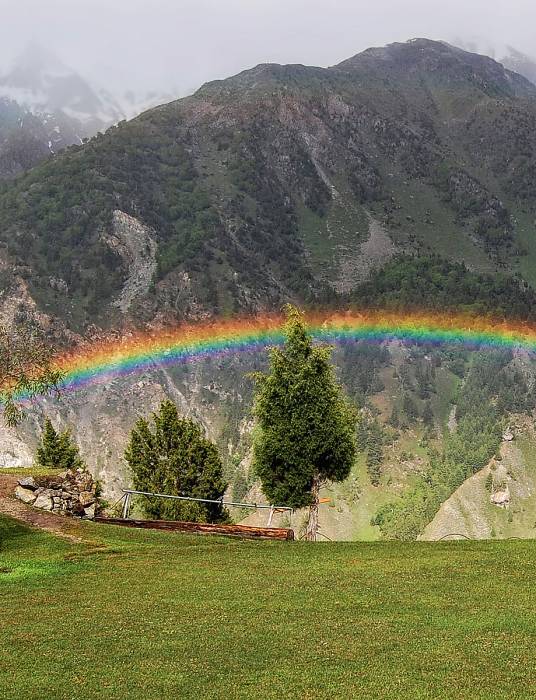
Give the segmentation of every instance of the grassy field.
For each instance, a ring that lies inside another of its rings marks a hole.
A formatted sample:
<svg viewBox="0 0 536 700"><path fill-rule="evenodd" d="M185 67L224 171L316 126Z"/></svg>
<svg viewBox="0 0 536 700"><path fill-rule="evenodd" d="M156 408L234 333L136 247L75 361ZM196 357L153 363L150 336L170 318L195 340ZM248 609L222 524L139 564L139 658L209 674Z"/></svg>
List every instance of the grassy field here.
<svg viewBox="0 0 536 700"><path fill-rule="evenodd" d="M243 542L80 524L86 544L73 544L30 530L5 519L1 521L0 582L2 605L0 672L0 695L3 699L110 698L264 698L412 698L533 698L536 679L536 597L534 586L536 542L412 544L324 544Z"/></svg>

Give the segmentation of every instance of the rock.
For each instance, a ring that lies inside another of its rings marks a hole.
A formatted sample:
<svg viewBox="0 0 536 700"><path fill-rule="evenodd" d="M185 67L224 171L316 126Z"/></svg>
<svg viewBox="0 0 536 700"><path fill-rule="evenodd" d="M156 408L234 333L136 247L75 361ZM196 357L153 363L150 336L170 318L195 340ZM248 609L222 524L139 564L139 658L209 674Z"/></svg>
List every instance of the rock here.
<svg viewBox="0 0 536 700"><path fill-rule="evenodd" d="M34 492L38 487L38 486L33 477L29 476L31 477L25 477L19 480L18 483L23 489L30 489Z"/></svg>
<svg viewBox="0 0 536 700"><path fill-rule="evenodd" d="M507 485L504 490L497 491L492 494L490 498L491 503L499 507L504 508L508 508L510 501L510 493L508 485Z"/></svg>
<svg viewBox="0 0 536 700"><path fill-rule="evenodd" d="M93 519L95 515L95 504L92 505L84 509L84 513L87 518Z"/></svg>
<svg viewBox="0 0 536 700"><path fill-rule="evenodd" d="M34 503L34 507L46 510L52 510L53 506L53 501L51 496L47 489L44 489L43 492L38 495Z"/></svg>
<svg viewBox="0 0 536 700"><path fill-rule="evenodd" d="M24 488L24 487L20 485L16 487L15 494L16 498L17 498L23 502L29 504L33 504L36 499L36 495L34 491L28 488Z"/></svg>
<svg viewBox="0 0 536 700"><path fill-rule="evenodd" d="M80 494L78 499L82 506L86 507L92 505L95 501L95 494L89 491L82 491Z"/></svg>
<svg viewBox="0 0 536 700"><path fill-rule="evenodd" d="M509 442L514 440L514 435L511 429L507 429L504 433L502 437L503 441L505 441Z"/></svg>
<svg viewBox="0 0 536 700"><path fill-rule="evenodd" d="M75 501L72 506L71 511L72 514L81 517L85 515L85 513L84 508L80 502L76 501Z"/></svg>

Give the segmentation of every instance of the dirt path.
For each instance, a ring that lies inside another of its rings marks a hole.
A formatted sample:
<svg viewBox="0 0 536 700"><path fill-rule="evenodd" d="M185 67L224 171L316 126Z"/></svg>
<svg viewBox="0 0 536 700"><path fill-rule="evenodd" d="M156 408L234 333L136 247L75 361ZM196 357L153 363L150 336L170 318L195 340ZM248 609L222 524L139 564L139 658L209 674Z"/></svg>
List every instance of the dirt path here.
<svg viewBox="0 0 536 700"><path fill-rule="evenodd" d="M82 542L80 523L72 518L64 517L36 509L18 500L13 496L20 476L14 475L0 475L0 514L11 517L27 525L41 529L74 542Z"/></svg>

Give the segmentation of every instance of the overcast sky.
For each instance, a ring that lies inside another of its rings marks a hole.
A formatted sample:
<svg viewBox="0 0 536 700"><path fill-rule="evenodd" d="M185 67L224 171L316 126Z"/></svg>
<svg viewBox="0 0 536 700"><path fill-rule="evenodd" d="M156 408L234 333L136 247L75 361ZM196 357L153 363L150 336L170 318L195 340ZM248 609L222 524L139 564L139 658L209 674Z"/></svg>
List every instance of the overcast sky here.
<svg viewBox="0 0 536 700"><path fill-rule="evenodd" d="M207 80L224 77L261 62L300 63L325 66L334 64L368 47L420 36L448 40L477 38L485 45L501 46L509 44L536 56L536 0L371 0L0 0L0 69L7 67L17 52L33 38L53 50L68 64L101 85L116 90L120 88L171 90L184 94Z"/></svg>

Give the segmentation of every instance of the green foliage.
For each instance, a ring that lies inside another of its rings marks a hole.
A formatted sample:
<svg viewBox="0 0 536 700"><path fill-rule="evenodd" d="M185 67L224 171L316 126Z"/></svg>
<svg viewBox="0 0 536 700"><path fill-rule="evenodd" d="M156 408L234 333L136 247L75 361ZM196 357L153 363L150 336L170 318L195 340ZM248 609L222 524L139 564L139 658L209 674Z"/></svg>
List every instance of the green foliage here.
<svg viewBox="0 0 536 700"><path fill-rule="evenodd" d="M371 482L375 486L380 485L381 467L383 459L383 433L381 427L377 421L373 421L369 428L367 442L366 466Z"/></svg>
<svg viewBox="0 0 536 700"><path fill-rule="evenodd" d="M434 416L432 408L430 401L426 401L423 408L422 415L423 424L427 427L433 426L434 422Z"/></svg>
<svg viewBox="0 0 536 700"><path fill-rule="evenodd" d="M354 432L356 423L355 413L343 396L337 384L329 361L330 348L313 346L301 315L295 308L287 307L286 342L283 348L274 348L270 354L270 373L255 375L257 390L255 401L255 415L260 427L254 443L254 467L262 482L263 490L271 503L299 508L311 504L311 490L315 479L321 481L342 481L349 475L356 453Z"/></svg>
<svg viewBox="0 0 536 700"><path fill-rule="evenodd" d="M417 484L397 501L389 503L382 507L373 519L373 523L378 525L386 538L409 540L416 539L426 525L432 520L440 505L469 477L487 465L497 452L501 442L503 415L514 407L523 406L525 411L535 403L530 391L510 365L512 354L508 351L489 351L474 356L468 373L457 398L457 430L445 436L441 453L432 452L427 470Z"/></svg>
<svg viewBox="0 0 536 700"><path fill-rule="evenodd" d="M410 394L406 393L403 398L402 405L403 411L405 415L410 423L414 422L418 416L418 410L415 402Z"/></svg>
<svg viewBox="0 0 536 700"><path fill-rule="evenodd" d="M366 343L359 343L355 344L346 344L337 349L335 357L339 368L339 376L349 395L356 404L362 407L365 405L367 397L382 391L384 387L380 375L380 370L389 364L390 360L389 350L385 347Z"/></svg>
<svg viewBox="0 0 536 700"><path fill-rule="evenodd" d="M139 418L132 432L124 455L132 471L134 486L136 490L173 495L216 500L223 498L226 487L223 477L223 466L216 446L205 437L200 426L191 419L179 417L176 405L169 401L163 401L158 413L153 414L153 424L152 429L147 420ZM144 498L144 509L148 518L204 522L224 522L228 517L226 510L219 504L209 504L158 498Z"/></svg>
<svg viewBox="0 0 536 700"><path fill-rule="evenodd" d="M78 446L72 441L69 430L61 432L56 431L49 418L46 418L44 427L41 439L41 443L37 450L36 457L36 466L41 468L50 469L55 469L63 471L70 469L84 468L84 464L80 456Z"/></svg>
<svg viewBox="0 0 536 700"><path fill-rule="evenodd" d="M534 318L536 311L536 294L532 290L522 286L517 279L501 274L494 276L476 273L468 270L463 264L451 262L436 256L424 257L399 256L372 274L371 278L353 293L352 299L368 305L402 310L427 308L441 310L454 309L478 314L487 313L505 317Z"/></svg>
<svg viewBox="0 0 536 700"><path fill-rule="evenodd" d="M54 349L50 342L35 328L28 324L24 323L12 330L0 325L0 403L3 407L4 419L8 425L13 426L20 422L24 414L20 401L21 396L32 398L46 394L57 389L63 375L54 362Z"/></svg>
<svg viewBox="0 0 536 700"><path fill-rule="evenodd" d="M359 452L365 453L365 460L366 466L372 485L378 486L380 483L384 446L386 442L386 434L379 421L371 416L368 411L362 411L357 424L356 435L356 446Z"/></svg>

